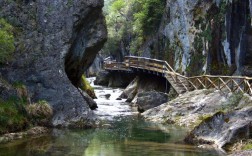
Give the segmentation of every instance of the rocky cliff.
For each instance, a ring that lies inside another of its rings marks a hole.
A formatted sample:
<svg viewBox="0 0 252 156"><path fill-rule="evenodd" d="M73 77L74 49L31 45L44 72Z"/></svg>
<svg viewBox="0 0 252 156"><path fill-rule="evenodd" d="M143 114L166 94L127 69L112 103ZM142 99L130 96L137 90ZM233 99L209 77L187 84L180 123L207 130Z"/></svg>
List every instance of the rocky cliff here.
<svg viewBox="0 0 252 156"><path fill-rule="evenodd" d="M165 58L173 65L175 69L185 74L194 75L205 73L218 74L237 74L248 75L249 69L251 66L251 60L252 53L250 45L251 31L251 17L250 10L251 0L245 0L232 1L224 0L213 0L203 1L197 0L189 1L167 0L167 4L160 28L155 40L148 43L145 47L155 46L154 57ZM144 52L151 52L148 47Z"/></svg>
<svg viewBox="0 0 252 156"><path fill-rule="evenodd" d="M161 11L147 5L148 13L136 12L133 10L127 10L128 5L132 7L136 6L138 1L130 0L130 3L124 4L126 6L118 11L117 22L116 27L112 29L113 31L118 30L118 32L123 33L120 43L124 44L118 44L121 48L115 51L122 51L117 55L118 60L122 55L129 55L129 54L162 59L167 61L179 72L186 75L212 74L239 75L247 75L252 76L251 64L252 54L251 39L252 37L251 16L252 0L187 0L166 0L166 5L162 11L162 16L160 19L159 26L154 25L152 29L139 36L134 30L139 23L139 17L144 16L151 21L155 17L152 15ZM130 49L139 42L138 38L143 42L137 49L137 55L131 51L125 52L125 49ZM136 24L124 32L125 24L128 28L131 23ZM143 28L148 27L146 20L141 23ZM161 3L161 1L153 0L152 3ZM111 42L117 38L111 38ZM144 5L147 2L141 1ZM125 13L122 15L119 13Z"/></svg>
<svg viewBox="0 0 252 156"><path fill-rule="evenodd" d="M88 106L95 103L84 93L81 95L76 88L78 88L81 82L81 76L84 72L92 63L97 53L102 47L106 39L106 28L104 18L102 14L103 0L47 0L28 0L24 1L18 0L14 1L4 0L0 0L0 17L5 19L14 26L15 30L16 50L12 60L6 64L1 66L0 71L2 76L12 83L16 82L20 82L26 85L28 89L28 93L32 101L45 100L51 104L54 110L54 114L53 122L54 126L76 126L76 122L81 127L89 126L92 119L93 115Z"/></svg>

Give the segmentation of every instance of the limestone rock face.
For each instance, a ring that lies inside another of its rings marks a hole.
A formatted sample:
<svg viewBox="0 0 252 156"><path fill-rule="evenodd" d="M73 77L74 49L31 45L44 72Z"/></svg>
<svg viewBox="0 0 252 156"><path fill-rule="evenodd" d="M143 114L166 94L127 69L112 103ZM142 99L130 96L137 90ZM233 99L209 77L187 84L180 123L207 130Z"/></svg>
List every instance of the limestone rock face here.
<svg viewBox="0 0 252 156"><path fill-rule="evenodd" d="M208 73L215 75L225 74L251 75L252 68L251 58L252 60L252 27L251 22L252 4L252 0L170 0L166 0L166 4L160 24L158 28L155 28L156 32L149 36L145 36L146 40L138 51L142 51L141 56L166 60L174 69L182 74L189 75L198 75ZM124 55L124 49L128 46L126 45L121 51L121 55Z"/></svg>
<svg viewBox="0 0 252 156"><path fill-rule="evenodd" d="M18 93L16 89L14 89L12 85L8 84L8 82L7 82L0 77L0 96L1 100L7 100L11 98L12 97L18 97Z"/></svg>
<svg viewBox="0 0 252 156"><path fill-rule="evenodd" d="M88 77L92 77L97 76L98 73L102 70L104 61L102 57L103 56L97 55L92 65L91 65L86 73L86 74Z"/></svg>
<svg viewBox="0 0 252 156"><path fill-rule="evenodd" d="M0 17L7 19L9 23L13 25L16 30L16 52L12 62L0 68L1 75L11 82L21 82L27 86L31 100L35 102L38 100L45 100L52 105L55 114L52 121L55 126L64 126L75 125L73 123L80 121L83 123L91 121L93 117L93 113L88 106L89 102L83 98L76 88L80 83L80 79L85 70L90 66L96 55L103 45L106 40L107 33L104 18L102 14L103 0L52 0L22 1L14 1L2 0L0 3Z"/></svg>
<svg viewBox="0 0 252 156"><path fill-rule="evenodd" d="M176 98L166 103L154 108L148 110L142 113L145 119L155 122L164 123L174 123L178 125L187 127L192 130L203 120L214 115L216 112L223 111L229 111L235 109L240 109L244 107L252 104L252 98L247 95L234 94L230 94L226 95L219 91L209 90L197 90L183 94Z"/></svg>

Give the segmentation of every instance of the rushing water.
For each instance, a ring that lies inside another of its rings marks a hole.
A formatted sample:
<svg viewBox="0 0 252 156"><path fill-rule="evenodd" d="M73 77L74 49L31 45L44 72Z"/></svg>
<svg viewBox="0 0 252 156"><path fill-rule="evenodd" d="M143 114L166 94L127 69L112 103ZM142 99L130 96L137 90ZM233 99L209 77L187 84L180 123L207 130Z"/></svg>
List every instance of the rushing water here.
<svg viewBox="0 0 252 156"><path fill-rule="evenodd" d="M96 100L99 108L95 111L104 125L103 128L84 130L62 130L54 129L50 135L48 135L16 141L6 144L0 146L0 156L7 156L11 155L20 156L34 156L61 156L65 155L74 156L214 156L219 155L216 151L212 150L201 149L194 146L186 145L183 143L183 139L186 133L186 130L175 126L166 126L147 122L139 119L136 112L132 111L130 106L122 100L115 100L120 95L122 91L119 89L106 88L98 86L95 86L98 99ZM109 98L107 94L112 94ZM90 79L91 82L94 79Z"/></svg>

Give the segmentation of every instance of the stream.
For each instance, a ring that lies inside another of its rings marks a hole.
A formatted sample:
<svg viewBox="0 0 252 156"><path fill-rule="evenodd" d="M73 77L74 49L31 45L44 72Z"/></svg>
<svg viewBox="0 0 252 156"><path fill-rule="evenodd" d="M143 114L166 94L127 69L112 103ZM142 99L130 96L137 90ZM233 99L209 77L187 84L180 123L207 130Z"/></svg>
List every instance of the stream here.
<svg viewBox="0 0 252 156"><path fill-rule="evenodd" d="M65 155L70 156L214 156L219 155L217 151L208 149L204 149L189 145L183 144L183 139L187 132L186 129L172 125L164 125L146 122L139 117L137 112L134 111L124 99L120 100L116 100L122 92L122 89L98 86L94 86L97 97L96 101L99 108L95 112L103 126L100 128L84 130L80 129L74 130L65 130L53 129L51 134L32 138L28 138L0 145L0 156L61 156ZM89 81L93 82L95 78L90 78Z"/></svg>

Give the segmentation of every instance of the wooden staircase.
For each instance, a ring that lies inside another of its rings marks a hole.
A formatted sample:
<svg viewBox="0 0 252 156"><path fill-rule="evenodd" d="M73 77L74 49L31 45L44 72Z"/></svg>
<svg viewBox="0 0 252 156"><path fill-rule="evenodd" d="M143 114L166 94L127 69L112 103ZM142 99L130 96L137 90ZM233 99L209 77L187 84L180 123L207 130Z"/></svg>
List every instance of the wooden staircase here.
<svg viewBox="0 0 252 156"><path fill-rule="evenodd" d="M186 92L190 90L191 87L190 87L189 83L187 83L182 79L178 77L179 78L175 78L170 74L166 74L165 77L169 82L174 89L175 89L178 94L181 94Z"/></svg>

